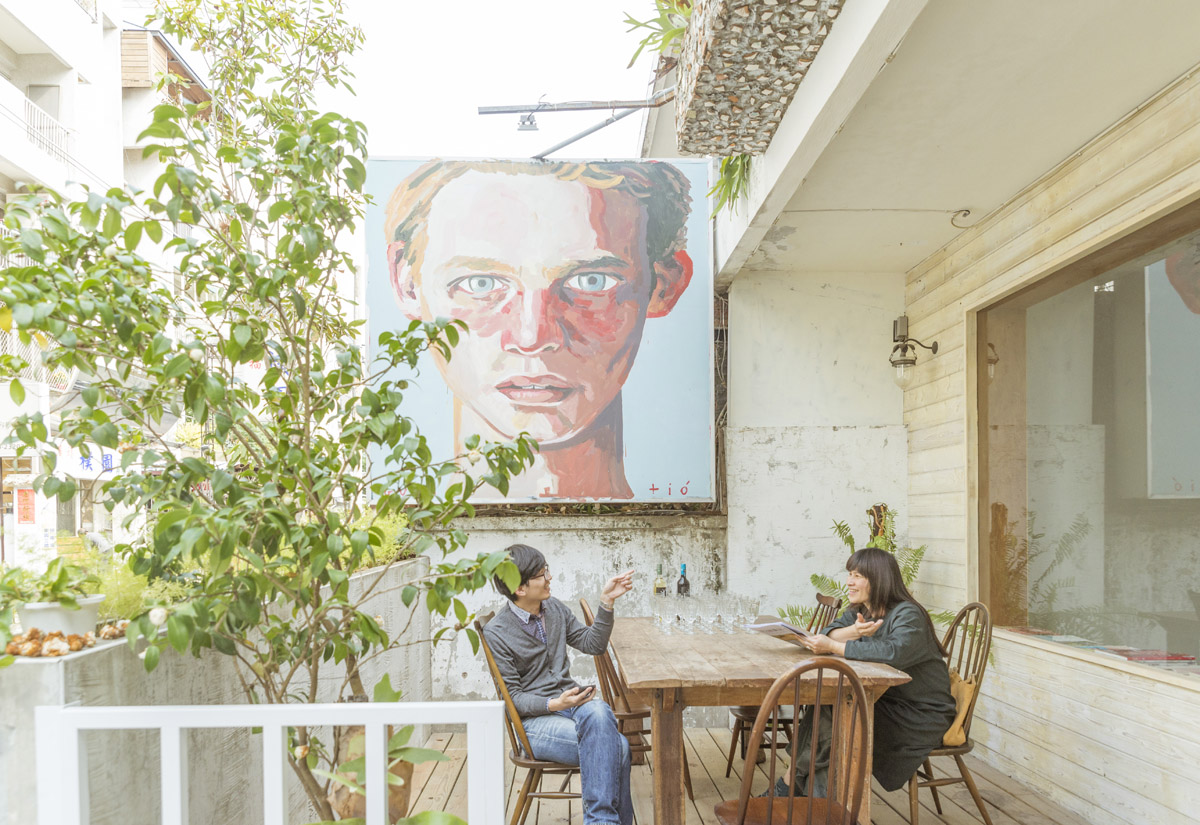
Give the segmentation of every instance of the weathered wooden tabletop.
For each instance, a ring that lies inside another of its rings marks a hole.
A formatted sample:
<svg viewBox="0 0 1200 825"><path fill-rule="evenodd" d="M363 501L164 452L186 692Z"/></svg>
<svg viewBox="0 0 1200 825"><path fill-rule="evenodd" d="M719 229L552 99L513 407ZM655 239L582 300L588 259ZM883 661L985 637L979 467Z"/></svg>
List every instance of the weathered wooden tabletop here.
<svg viewBox="0 0 1200 825"><path fill-rule="evenodd" d="M797 663L815 656L805 649L761 633L711 634L665 634L652 618L617 618L611 638L620 671L630 689L644 697L651 709L655 825L683 825L686 821L683 773L682 711L685 706L759 705L773 682ZM862 681L871 704L888 688L911 681L908 675L887 665L847 660ZM870 782L866 783L858 821L870 823ZM816 674L805 674L802 683L811 682L813 691L804 691L810 700L816 686ZM854 756L866 760L869 775L871 753Z"/></svg>

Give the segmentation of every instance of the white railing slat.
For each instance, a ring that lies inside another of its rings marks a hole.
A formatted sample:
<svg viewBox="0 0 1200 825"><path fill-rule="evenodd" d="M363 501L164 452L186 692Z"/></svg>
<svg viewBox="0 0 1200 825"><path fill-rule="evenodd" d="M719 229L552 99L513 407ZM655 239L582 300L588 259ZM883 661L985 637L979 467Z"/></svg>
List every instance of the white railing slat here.
<svg viewBox="0 0 1200 825"><path fill-rule="evenodd" d="M187 815L186 770L185 766L186 750L185 740L179 727L171 726L160 729L160 754L161 776L160 784L162 825L187 825Z"/></svg>
<svg viewBox="0 0 1200 825"><path fill-rule="evenodd" d="M384 724L368 724L365 728L364 748L366 759L364 776L366 780L366 825L389 825L386 746L385 729Z"/></svg>
<svg viewBox="0 0 1200 825"><path fill-rule="evenodd" d="M287 809L284 782L284 752L287 745L285 727L279 724L262 724L263 746L263 805L264 825L287 825L286 820Z"/></svg>

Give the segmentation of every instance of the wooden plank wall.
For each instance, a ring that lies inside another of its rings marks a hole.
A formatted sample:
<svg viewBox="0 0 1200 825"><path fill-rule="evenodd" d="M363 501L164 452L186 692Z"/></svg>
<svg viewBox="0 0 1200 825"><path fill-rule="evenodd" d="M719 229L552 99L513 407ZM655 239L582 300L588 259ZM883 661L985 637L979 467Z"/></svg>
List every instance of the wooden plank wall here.
<svg viewBox="0 0 1200 825"><path fill-rule="evenodd" d="M149 88L155 85L159 76L167 72L169 55L166 46L150 33L145 31L130 30L122 32L121 48L122 62L122 87L127 88Z"/></svg>
<svg viewBox="0 0 1200 825"><path fill-rule="evenodd" d="M906 391L904 420L909 430L909 515L911 539L929 546L919 595L931 605L951 609L979 595L977 451L975 431L975 312L1200 199L1200 66L1087 145L996 212L907 273L906 302L913 337L941 345L936 358L922 352L913 385ZM1069 657L1052 649L1033 649L1016 637L998 644L1000 662L985 682L978 730L983 758L1096 823L1191 823L1200 807L1200 722L1192 712L1183 728L1178 711L1200 705L1200 685L1158 680L1135 669L1114 678L1112 669L1085 657ZM1176 758L1164 758L1164 741Z"/></svg>

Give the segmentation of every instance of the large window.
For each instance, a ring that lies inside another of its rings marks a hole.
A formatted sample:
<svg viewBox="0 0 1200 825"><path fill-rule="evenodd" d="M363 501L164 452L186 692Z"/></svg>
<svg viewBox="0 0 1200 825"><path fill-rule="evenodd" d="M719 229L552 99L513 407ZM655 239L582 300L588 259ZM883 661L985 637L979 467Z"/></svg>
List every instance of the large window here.
<svg viewBox="0 0 1200 825"><path fill-rule="evenodd" d="M999 625L1070 645L1200 678L1200 441L1200 234L1199 230L1178 240L1147 237L1058 275L979 314L980 586Z"/></svg>

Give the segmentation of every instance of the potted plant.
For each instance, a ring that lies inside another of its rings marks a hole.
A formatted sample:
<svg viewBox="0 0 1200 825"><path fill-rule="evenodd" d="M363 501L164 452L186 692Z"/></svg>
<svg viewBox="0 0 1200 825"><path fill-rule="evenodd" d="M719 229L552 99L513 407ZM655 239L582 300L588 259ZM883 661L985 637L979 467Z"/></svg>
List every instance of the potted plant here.
<svg viewBox="0 0 1200 825"><path fill-rule="evenodd" d="M68 562L62 557L56 557L49 564L44 572L39 574L20 568L9 568L0 575L0 645L5 645L11 637L10 626L18 617L24 630L36 628L46 633L61 631L64 635L77 634L82 635L95 630L99 606L106 596L93 593L98 580L82 568Z"/></svg>

